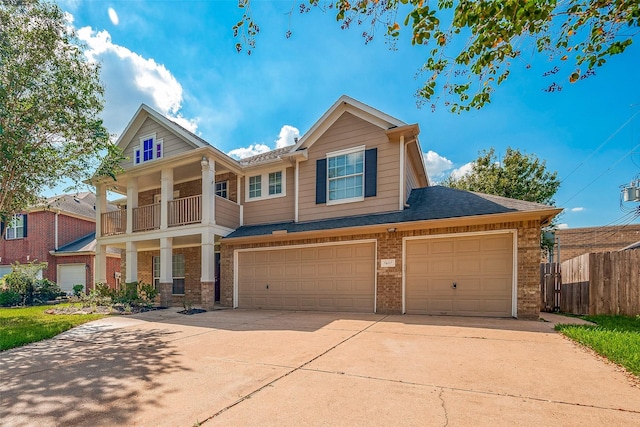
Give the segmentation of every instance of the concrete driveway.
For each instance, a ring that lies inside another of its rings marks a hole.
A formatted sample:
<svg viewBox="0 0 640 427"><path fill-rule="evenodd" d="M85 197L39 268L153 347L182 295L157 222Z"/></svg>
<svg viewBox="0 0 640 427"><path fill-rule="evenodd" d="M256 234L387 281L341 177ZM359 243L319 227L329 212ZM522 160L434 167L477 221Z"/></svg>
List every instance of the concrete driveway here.
<svg viewBox="0 0 640 427"><path fill-rule="evenodd" d="M57 338L0 353L0 426L140 425L187 426L198 425L384 425L455 426L478 425L640 425L640 390L624 373L554 332L551 323L512 320L446 317L224 310L186 316L169 309L126 317L112 317L78 327Z"/></svg>

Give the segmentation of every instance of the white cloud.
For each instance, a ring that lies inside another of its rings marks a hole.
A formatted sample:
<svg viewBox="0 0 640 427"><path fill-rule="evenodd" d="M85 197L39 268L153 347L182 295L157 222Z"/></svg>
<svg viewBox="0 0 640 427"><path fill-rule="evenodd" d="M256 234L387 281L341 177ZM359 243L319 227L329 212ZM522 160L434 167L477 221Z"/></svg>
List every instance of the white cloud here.
<svg viewBox="0 0 640 427"><path fill-rule="evenodd" d="M289 125L285 125L281 128L278 139L274 142L276 142L276 148L281 148L295 144L298 137L300 137L300 131L296 128Z"/></svg>
<svg viewBox="0 0 640 427"><path fill-rule="evenodd" d="M266 144L260 144L256 143L258 144L253 144L248 147L240 148L235 149L228 152L227 154L232 157L238 160L267 152L272 150Z"/></svg>
<svg viewBox="0 0 640 427"><path fill-rule="evenodd" d="M463 176L468 175L472 170L473 166L473 162L470 162L465 164L458 168L454 169L451 173L451 175L455 178L459 178Z"/></svg>
<svg viewBox="0 0 640 427"><path fill-rule="evenodd" d="M431 150L430 149L427 153L423 153L424 160L427 171L429 175L432 179L438 180L444 178L445 172L453 168L453 162L446 158Z"/></svg>
<svg viewBox="0 0 640 427"><path fill-rule="evenodd" d="M562 223L557 225L557 229L568 229L569 227L570 226L566 223Z"/></svg>
<svg viewBox="0 0 640 427"><path fill-rule="evenodd" d="M192 132L196 132L199 118L188 119L180 115L183 99L183 88L177 80L165 66L157 63L151 58L145 58L125 47L113 43L110 34L106 31L96 31L89 27L84 27L77 30L78 37L87 44L88 48L85 53L89 60L101 63L101 79L105 86L105 109L103 113L104 122L111 133L119 133L129 121L133 113L141 103L145 103Z"/></svg>
<svg viewBox="0 0 640 427"><path fill-rule="evenodd" d="M580 212L584 211L584 207L575 207L571 209L571 212Z"/></svg>
<svg viewBox="0 0 640 427"><path fill-rule="evenodd" d="M113 25L117 26L119 23L119 18L115 10L111 7L109 7L108 10L108 15Z"/></svg>

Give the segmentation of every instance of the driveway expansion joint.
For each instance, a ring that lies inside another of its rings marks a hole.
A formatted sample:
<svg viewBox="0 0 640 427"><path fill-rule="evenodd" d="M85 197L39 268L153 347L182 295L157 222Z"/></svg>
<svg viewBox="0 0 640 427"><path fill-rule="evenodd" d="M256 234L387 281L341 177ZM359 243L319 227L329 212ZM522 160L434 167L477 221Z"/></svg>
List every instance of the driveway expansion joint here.
<svg viewBox="0 0 640 427"><path fill-rule="evenodd" d="M253 391L243 396L239 399L223 408L209 417L201 421L200 424L203 424L211 420L252 397L264 389L271 387L277 382L293 373L305 369L303 368L341 345L349 341L355 337L366 331L370 328L383 321L388 317L388 315L374 321L366 327L356 332L304 363L288 371Z"/></svg>

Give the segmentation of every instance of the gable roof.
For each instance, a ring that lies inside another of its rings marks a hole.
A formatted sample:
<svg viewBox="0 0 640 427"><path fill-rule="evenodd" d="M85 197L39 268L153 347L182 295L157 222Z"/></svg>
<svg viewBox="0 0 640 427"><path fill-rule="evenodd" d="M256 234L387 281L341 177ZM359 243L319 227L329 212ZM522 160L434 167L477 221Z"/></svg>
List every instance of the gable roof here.
<svg viewBox="0 0 640 427"><path fill-rule="evenodd" d="M249 157L244 158L239 160L239 163L244 166L249 166L258 164L277 159L282 155L291 152L291 146L287 146L285 147L279 148L263 153Z"/></svg>
<svg viewBox="0 0 640 427"><path fill-rule="evenodd" d="M46 199L40 203L29 208L26 212L32 212L42 210L58 210L63 213L81 217L94 221L96 216L95 208L96 196L90 192L82 192L75 194L65 194L53 196ZM111 211L119 209L115 206L107 203L107 210Z"/></svg>
<svg viewBox="0 0 640 427"><path fill-rule="evenodd" d="M292 233L380 225L390 225L420 221L437 220L523 212L545 212L549 219L559 213L560 209L542 204L518 200L497 196L477 193L440 186L432 186L412 190L408 202L409 207L401 211L370 215L360 215L326 220L297 223L289 222L241 227L223 239L270 235L275 232Z"/></svg>

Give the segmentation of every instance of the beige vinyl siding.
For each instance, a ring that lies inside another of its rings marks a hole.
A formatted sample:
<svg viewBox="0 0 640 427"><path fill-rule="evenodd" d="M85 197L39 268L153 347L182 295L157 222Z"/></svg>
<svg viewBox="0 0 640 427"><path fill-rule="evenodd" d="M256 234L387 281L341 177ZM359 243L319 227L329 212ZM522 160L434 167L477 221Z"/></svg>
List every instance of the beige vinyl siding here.
<svg viewBox="0 0 640 427"><path fill-rule="evenodd" d="M155 133L157 139L163 139L163 159L171 156L189 151L193 149L191 145L159 124L151 118L147 118L143 124L124 150L124 154L128 159L122 163L122 168L127 169L133 167L134 155L134 149L140 146L140 137Z"/></svg>
<svg viewBox="0 0 640 427"><path fill-rule="evenodd" d="M300 162L299 221L305 221L347 216L393 211L398 209L399 174L399 154L398 145L389 142L384 129L372 124L349 113L344 113L309 149L309 156L308 161ZM377 148L377 197L366 197L363 201L331 205L315 204L316 194L316 160L326 158L326 153L365 145L366 149Z"/></svg>
<svg viewBox="0 0 640 427"><path fill-rule="evenodd" d="M284 222L294 220L295 182L294 173L294 169L290 167L286 169L286 196L270 198L247 202L245 198L245 181L246 177L241 180L242 201L244 212L244 224L249 225Z"/></svg>
<svg viewBox="0 0 640 427"><path fill-rule="evenodd" d="M406 163L406 169L405 202L407 200L412 190L419 187L419 180L416 172L416 168L414 162L409 159Z"/></svg>
<svg viewBox="0 0 640 427"><path fill-rule="evenodd" d="M217 224L234 229L239 227L240 223L240 206L234 202L228 200L219 196L215 196L215 219Z"/></svg>

